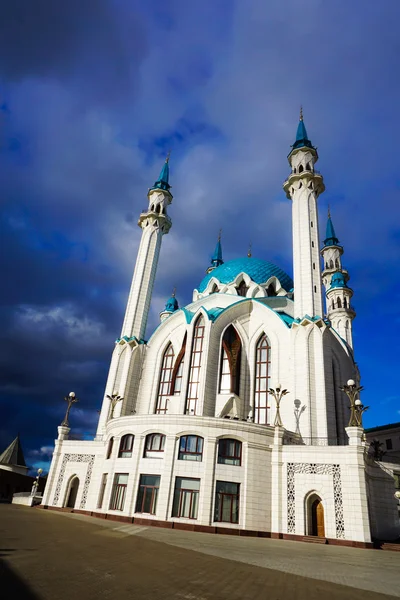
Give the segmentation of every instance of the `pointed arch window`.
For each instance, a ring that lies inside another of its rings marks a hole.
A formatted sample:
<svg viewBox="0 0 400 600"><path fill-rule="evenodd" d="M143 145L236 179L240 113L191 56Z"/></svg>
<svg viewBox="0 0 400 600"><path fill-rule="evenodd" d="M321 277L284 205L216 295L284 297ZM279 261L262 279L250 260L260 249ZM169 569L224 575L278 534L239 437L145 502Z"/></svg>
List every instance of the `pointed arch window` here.
<svg viewBox="0 0 400 600"><path fill-rule="evenodd" d="M269 405L268 390L270 386L270 362L271 350L269 341L266 335L264 333L259 340L256 347L255 380L255 397L254 401L255 411L254 410L255 423L264 424L264 425L269 424Z"/></svg>
<svg viewBox="0 0 400 600"><path fill-rule="evenodd" d="M199 396L200 374L202 359L205 327L203 315L200 315L195 324L194 329L189 376L188 389L187 387L186 410L186 414L196 415L197 401Z"/></svg>
<svg viewBox="0 0 400 600"><path fill-rule="evenodd" d="M341 308L342 306L341 299L339 298L337 298L337 308Z"/></svg>
<svg viewBox="0 0 400 600"><path fill-rule="evenodd" d="M237 295L239 296L246 297L248 289L249 289L244 280L243 279L237 287L236 286Z"/></svg>
<svg viewBox="0 0 400 600"><path fill-rule="evenodd" d="M186 349L186 344L187 334L185 334L181 349L176 359L172 375L171 388L171 395L173 394L177 395L181 392L183 372L184 365L184 361Z"/></svg>
<svg viewBox="0 0 400 600"><path fill-rule="evenodd" d="M232 392L239 395L240 371L241 342L235 328L231 324L226 330L222 339L221 356L220 381L219 393L228 393Z"/></svg>
<svg viewBox="0 0 400 600"><path fill-rule="evenodd" d="M159 381L159 385L156 409L156 414L166 414L168 410L168 401L171 391L171 386L173 370L174 356L174 352L172 344L170 342L164 353Z"/></svg>

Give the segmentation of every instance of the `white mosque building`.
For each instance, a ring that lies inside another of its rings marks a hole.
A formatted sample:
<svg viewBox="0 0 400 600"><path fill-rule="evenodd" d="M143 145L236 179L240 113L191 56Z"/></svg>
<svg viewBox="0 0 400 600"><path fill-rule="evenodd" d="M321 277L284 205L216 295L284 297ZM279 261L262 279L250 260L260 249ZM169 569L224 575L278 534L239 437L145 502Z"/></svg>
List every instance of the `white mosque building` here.
<svg viewBox="0 0 400 600"><path fill-rule="evenodd" d="M360 379L353 352L352 331L354 311L348 273L341 264L343 251L329 215L322 251L319 236L317 199L325 189L322 175L314 168L319 157L307 134L301 114L296 139L288 156L290 172L283 186L287 197L292 203L294 280L275 264L250 256L223 262L220 239L207 272L193 293L193 302L179 309L175 296L168 300L159 325L148 340L144 339L162 239L172 226L168 210L173 198L170 189L168 159L148 196L148 209L140 214L141 240L121 334L115 343L96 436L91 442L70 440L67 420L60 426L43 501L45 508L68 509L116 520L200 531L296 539L318 538L329 543L366 546L374 539L396 539L400 532L395 486L395 472L370 453L361 421L362 405L354 394L352 414L348 396L340 389L348 382L350 390L358 390Z"/></svg>

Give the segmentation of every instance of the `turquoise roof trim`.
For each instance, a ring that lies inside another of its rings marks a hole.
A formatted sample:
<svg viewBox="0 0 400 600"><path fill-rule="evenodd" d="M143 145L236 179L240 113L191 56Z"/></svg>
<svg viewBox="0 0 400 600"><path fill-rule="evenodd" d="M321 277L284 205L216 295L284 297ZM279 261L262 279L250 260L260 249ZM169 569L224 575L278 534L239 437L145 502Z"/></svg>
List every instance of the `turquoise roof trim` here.
<svg viewBox="0 0 400 600"><path fill-rule="evenodd" d="M332 275L331 281L329 290L330 289L335 288L347 288L347 287L344 274L341 272L337 272Z"/></svg>
<svg viewBox="0 0 400 600"><path fill-rule="evenodd" d="M245 257L243 258L235 259L227 262L219 266L204 277L199 285L198 290L201 294L206 288L210 280L214 278L221 283L226 284L232 283L240 273L244 273L248 275L252 281L258 284L262 284L267 282L273 276L279 279L281 286L287 291L293 288L293 281L284 271L275 265L267 261L251 257Z"/></svg>
<svg viewBox="0 0 400 600"><path fill-rule="evenodd" d="M159 178L157 180L154 185L151 189L161 189L167 191L172 187L169 184L169 163L167 158L161 170Z"/></svg>
<svg viewBox="0 0 400 600"><path fill-rule="evenodd" d="M123 340L127 342L128 343L135 341L139 344L144 344L147 342L143 339L140 339L140 340L134 336L132 337L124 336L121 338L117 338L114 343L118 343Z"/></svg>

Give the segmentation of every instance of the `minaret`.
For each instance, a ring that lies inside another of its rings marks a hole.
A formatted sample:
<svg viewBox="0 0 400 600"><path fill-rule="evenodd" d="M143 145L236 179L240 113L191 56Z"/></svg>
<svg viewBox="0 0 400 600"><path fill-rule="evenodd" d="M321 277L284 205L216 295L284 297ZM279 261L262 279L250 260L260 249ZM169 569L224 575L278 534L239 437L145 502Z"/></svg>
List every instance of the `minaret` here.
<svg viewBox="0 0 400 600"><path fill-rule="evenodd" d="M174 289L171 296L167 301L164 310L160 312L160 318L161 322L163 321L170 316L176 311L179 309L179 305L177 300L175 296L176 292L175 287Z"/></svg>
<svg viewBox="0 0 400 600"><path fill-rule="evenodd" d="M340 244L335 232L330 213L328 210L328 218L326 232L326 238L321 252L324 262L324 269L322 273L323 282L326 290L327 308L327 316L333 327L342 338L353 348L352 335L352 322L356 315L355 311L350 302L353 295L353 290L346 285L349 279L348 271L342 267L341 257L343 253L343 248Z"/></svg>
<svg viewBox="0 0 400 600"><path fill-rule="evenodd" d="M207 269L206 273L208 274L209 273L219 266L223 264L222 254L221 237L222 230L220 230L219 233L218 240L215 248L214 253L211 259L211 266Z"/></svg>
<svg viewBox="0 0 400 600"><path fill-rule="evenodd" d="M169 182L169 156L168 156L158 179L148 193L148 199L149 203L148 210L140 214L138 224L143 231L138 253L121 334L121 338L125 336L129 338L136 337L139 341L144 338L150 304L159 257L160 248L163 235L168 233L172 223L167 213L167 207L172 201Z"/></svg>
<svg viewBox="0 0 400 600"><path fill-rule="evenodd" d="M294 314L295 318L323 316L321 278L319 248L318 217L317 200L325 188L322 175L315 170L314 166L318 159L317 151L308 138L301 109L296 139L288 158L292 171L283 186L288 198L292 200L294 287Z"/></svg>

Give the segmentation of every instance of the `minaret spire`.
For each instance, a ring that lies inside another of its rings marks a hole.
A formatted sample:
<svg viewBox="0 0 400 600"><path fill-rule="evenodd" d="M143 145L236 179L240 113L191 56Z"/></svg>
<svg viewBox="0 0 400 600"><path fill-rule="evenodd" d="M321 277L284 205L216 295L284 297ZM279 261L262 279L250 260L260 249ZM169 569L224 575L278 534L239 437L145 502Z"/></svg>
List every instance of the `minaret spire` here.
<svg viewBox="0 0 400 600"><path fill-rule="evenodd" d="M219 231L217 243L213 254L211 260L211 266L207 269L206 273L210 273L213 270L219 266L223 264L222 252L221 239L222 229L219 230Z"/></svg>
<svg viewBox="0 0 400 600"><path fill-rule="evenodd" d="M317 200L325 188L322 175L315 172L314 166L318 159L317 151L308 137L301 107L299 121L296 134L296 138L288 157L292 170L284 185L284 189L288 198L292 200L293 244L294 282L294 304L295 318L302 318L306 315L313 317L323 317L321 279L319 249L318 217Z"/></svg>
<svg viewBox="0 0 400 600"><path fill-rule="evenodd" d="M347 270L343 268L341 260L343 249L336 235L331 216L330 210L328 207L328 216L326 230L326 237L321 253L324 263L324 268L322 274L322 278L326 291L327 315L333 327L346 342L352 347L352 322L356 315L354 309L350 303L353 295L353 291L347 284L349 277Z"/></svg>

